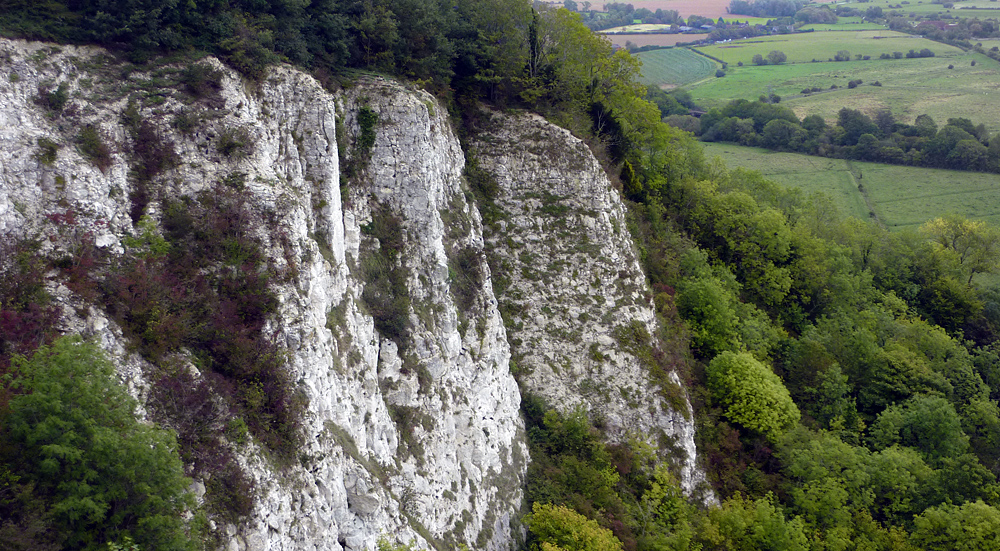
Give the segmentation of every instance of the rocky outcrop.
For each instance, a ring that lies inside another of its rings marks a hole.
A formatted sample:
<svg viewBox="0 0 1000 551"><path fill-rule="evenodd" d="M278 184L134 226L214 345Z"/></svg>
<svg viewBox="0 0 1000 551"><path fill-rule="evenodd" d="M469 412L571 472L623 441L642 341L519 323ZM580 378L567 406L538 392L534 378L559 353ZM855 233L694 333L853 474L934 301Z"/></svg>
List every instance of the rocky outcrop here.
<svg viewBox="0 0 1000 551"><path fill-rule="evenodd" d="M505 287L498 297L510 329L512 354L523 386L563 411L584 406L612 439L643 438L658 447L677 463L682 488L690 495L706 492L705 499L712 500L696 455L693 414L682 383L670 364L669 352L656 342L659 331L650 293L627 228L625 207L596 158L582 141L536 115L491 113L473 150L478 164L495 178L499 190L495 200L500 212L487 236Z"/></svg>
<svg viewBox="0 0 1000 551"><path fill-rule="evenodd" d="M528 115L500 116L474 147L481 162L499 181L502 216L489 238L501 261L502 303L494 296L482 221L462 174L466 160L442 105L428 93L371 76L336 94L323 89L312 77L287 67L274 67L261 82L249 83L211 58L200 61L201 74L168 64L137 72L98 49L0 40L0 240L35 239L39 254L52 260L73 256L83 244L92 245L108 263L123 256L145 231L162 232L165 201L203 200L223 184L238 189L256 223L252 230L280 277L271 283L279 303L265 330L276 338L297 391L304 399L303 442L292 464L276 464L263 446L229 444L256 485L252 515L241 525L216 525L226 549L372 549L381 537L422 547L467 545L493 551L517 546L527 454L518 387L511 373L511 346L527 387L563 409L587 401L618 439L630 432L676 450L685 489L692 492L702 478L696 467L689 408L675 375L651 384L647 362L656 323L625 225L624 209L588 148L566 132ZM79 293L55 268L46 283L62 313L63 330L97 340L112 357L123 381L142 404L149 399L153 366L137 352L100 299ZM160 136L158 153L177 153L155 171L137 161L129 131L142 121ZM91 129L108 150L97 160L80 130ZM174 358L198 377L196 365L180 353ZM378 300L387 298L393 311L379 312ZM205 495L205 481L195 481L196 495Z"/></svg>
<svg viewBox="0 0 1000 551"><path fill-rule="evenodd" d="M262 225L255 230L273 262L294 275L276 287L280 305L270 324L284 350L293 381L308 403L298 464L276 468L255 445L241 450L241 463L257 484L255 509L246 525L218 527L230 549L372 549L380 537L427 547L434 541L468 544L479 549L506 549L513 546L527 458L516 383L508 371L509 349L481 251L482 241L478 212L466 202L461 175L465 159L440 106L432 96L385 81L362 82L338 96L326 92L311 77L287 68L274 68L262 83L250 84L212 60L202 61L221 71L220 87L208 101L183 95L181 84L163 85L179 75L179 68L166 66L148 73L131 73L97 49L1 41L0 53L0 232L5 238L42 237L40 254L56 258L86 238L111 256L123 254L126 238L137 235L128 198L137 192L121 116L131 100L177 153L180 162L154 177L158 193L170 198L193 197L237 173L248 205ZM376 215L392 216L403 228L398 269L403 271L410 302L405 321L411 329L397 343L379 334L362 297L367 281L363 264L381 245L364 231ZM129 386L142 400L148 388L149 367L102 308L69 291L52 273L52 290L63 307L66 330L98 339L111 354ZM367 163L351 178L341 177L340 157L354 146L360 109L377 117ZM482 276L457 308L449 277L449 257L466 251ZM100 168L83 156L74 139L87 124L97 128L111 150L108 164ZM61 87L67 98L58 111L39 105L38 95ZM240 137L234 152L221 146L223 135ZM162 214L155 199L145 209L155 223ZM55 225L52 216L73 212L72 224ZM54 159L38 155L48 143L56 146Z"/></svg>

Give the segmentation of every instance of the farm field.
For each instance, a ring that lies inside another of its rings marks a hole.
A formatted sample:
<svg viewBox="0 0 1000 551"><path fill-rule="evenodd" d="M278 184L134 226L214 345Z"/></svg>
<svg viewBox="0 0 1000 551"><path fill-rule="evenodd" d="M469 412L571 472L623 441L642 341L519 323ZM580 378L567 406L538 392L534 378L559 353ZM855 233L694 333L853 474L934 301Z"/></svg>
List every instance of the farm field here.
<svg viewBox="0 0 1000 551"><path fill-rule="evenodd" d="M845 160L824 158L792 153L773 152L765 149L718 143L703 143L706 159L718 156L731 168L742 167L760 172L768 178L783 186L799 188L806 193L823 193L830 197L840 212L845 215L868 219L868 209Z"/></svg>
<svg viewBox="0 0 1000 551"><path fill-rule="evenodd" d="M632 24L634 25L629 25L611 28L601 31L602 34L627 33L651 33L659 31L669 31L672 25L666 24Z"/></svg>
<svg viewBox="0 0 1000 551"><path fill-rule="evenodd" d="M686 18L693 14L716 19L720 17L728 18L727 8L731 0L632 0L628 3L633 5L635 9L645 8L655 12L658 9L678 11L680 16ZM563 7L563 0L543 0L542 3L555 7ZM605 2L592 2L592 9L600 10Z"/></svg>
<svg viewBox="0 0 1000 551"><path fill-rule="evenodd" d="M882 24L868 22L844 22L845 19L859 19L857 18L841 18L841 21L836 24L810 24L802 26L800 30L806 31L810 30L823 32L828 31L838 32L842 31L847 32L852 31L875 30L882 30L887 28Z"/></svg>
<svg viewBox="0 0 1000 551"><path fill-rule="evenodd" d="M923 16L931 14L949 15L959 17L997 18L1000 14L1000 6L988 0L959 0L953 2L953 7L947 9L940 3L934 3L930 0L910 0L909 4L896 0L872 0L868 2L845 2L849 6L864 11L870 7L880 7L886 12L893 10L906 14L917 14ZM897 5L902 6L897 8L889 8Z"/></svg>
<svg viewBox="0 0 1000 551"><path fill-rule="evenodd" d="M737 65L740 61L745 65L749 65L754 54L765 56L772 50L779 50L787 54L787 63L796 63L831 60L838 51L847 50L851 56L867 55L877 59L880 54L898 51L905 53L912 49L919 51L925 47L934 52L936 56L945 58L957 56L963 53L961 49L903 33L885 30L875 31L799 33L793 34L759 37L722 44L699 47L700 51L722 60L731 65Z"/></svg>
<svg viewBox="0 0 1000 551"><path fill-rule="evenodd" d="M714 75L718 67L716 63L709 59L685 48L673 48L643 52L636 55L642 62L642 80L643 84L670 85L682 85L697 81Z"/></svg>
<svg viewBox="0 0 1000 551"><path fill-rule="evenodd" d="M917 115L926 114L943 124L948 118L963 117L985 125L992 132L1000 132L1000 63L981 54L964 53L955 57L857 61L734 67L730 65L724 78L711 78L690 89L692 96L696 102L706 108L722 106L734 99L756 99L760 94L774 93L782 97L782 104L792 108L800 118L813 113L833 122L842 106L857 109L870 114L887 107L901 122L912 123ZM823 92L802 96L802 89L820 87ZM847 87L847 82L860 78L864 83L853 90ZM880 82L882 87L870 86L874 81ZM829 89L835 84L839 87L834 90Z"/></svg>
<svg viewBox="0 0 1000 551"><path fill-rule="evenodd" d="M929 220L947 213L955 213L969 218L986 220L993 224L1000 224L1000 175L959 171L899 166L816 157L792 153L773 152L763 149L724 144L704 143L706 157L719 156L730 167L740 166L759 171L776 183L801 189L806 193L821 192L831 197L837 207L846 215L868 218L868 209L856 182L862 183L878 219L890 229L914 229Z"/></svg>
<svg viewBox="0 0 1000 551"><path fill-rule="evenodd" d="M626 47L626 42L630 42L640 47L653 45L660 46L674 46L680 43L687 43L699 41L704 39L708 36L707 33L703 34L607 34L601 33L606 37L615 45L622 47Z"/></svg>
<svg viewBox="0 0 1000 551"><path fill-rule="evenodd" d="M655 12L657 9L670 10L677 10L680 16L686 18L692 15L698 15L715 19L728 16L727 10L730 0L633 0L630 2L637 9L645 8Z"/></svg>

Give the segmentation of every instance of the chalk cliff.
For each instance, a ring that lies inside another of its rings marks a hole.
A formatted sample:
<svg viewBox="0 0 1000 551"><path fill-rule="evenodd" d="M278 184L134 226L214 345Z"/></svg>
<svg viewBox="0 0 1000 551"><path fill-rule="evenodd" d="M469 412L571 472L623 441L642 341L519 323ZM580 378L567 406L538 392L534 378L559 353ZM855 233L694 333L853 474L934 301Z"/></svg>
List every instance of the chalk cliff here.
<svg viewBox="0 0 1000 551"><path fill-rule="evenodd" d="M175 66L136 72L98 49L1 40L0 61L0 239L37 239L40 255L55 259L91 244L103 259L120 257L142 233L134 197L150 195L142 209L155 231L162 231L164 200L195 199L236 178L268 260L287 277L271 282L279 306L265 328L278 342L297 393L305 403L302 445L295 462L278 466L260 444L232 445L241 466L255 483L254 511L244 522L215 525L226 549L372 549L380 538L431 546L500 550L517 545L528 455L517 385L510 369L512 347L526 387L565 409L583 402L605 418L617 439L629 428L639 436L674 448L686 490L693 491L703 478L696 465L690 409L674 375L671 402L650 382L625 330L656 334L655 320L624 221L624 208L587 148L567 132L529 115L505 115L472 146L484 166L501 184L500 206L509 215L484 239L483 222L463 174L466 159L443 106L427 92L373 76L332 94L299 70L276 66L260 83L249 83L211 58L199 63L218 72L218 89L201 96L184 91ZM71 290L59 270L50 271L47 283L62 313L62 330L97 340L112 357L126 386L144 403L149 397L155 367L145 360L101 302ZM135 155L129 154L128 116L150 122L177 159L138 189ZM386 335L369 299L376 284L372 266L391 272L406 299L399 333ZM102 167L79 145L79 130L95 127L111 152ZM507 262L505 289L498 304L486 250ZM67 95L58 112L39 104L40 93L61 90ZM391 243L378 225L396 228ZM511 309L506 328L499 307Z"/></svg>

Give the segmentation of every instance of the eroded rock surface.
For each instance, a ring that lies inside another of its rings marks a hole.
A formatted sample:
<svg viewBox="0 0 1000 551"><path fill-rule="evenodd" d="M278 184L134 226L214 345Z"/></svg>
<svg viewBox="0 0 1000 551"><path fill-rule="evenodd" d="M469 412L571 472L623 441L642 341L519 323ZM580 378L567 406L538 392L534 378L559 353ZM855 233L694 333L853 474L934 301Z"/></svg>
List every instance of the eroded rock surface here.
<svg viewBox="0 0 1000 551"><path fill-rule="evenodd" d="M706 491L705 477L697 462L693 416L679 377L654 352L658 330L650 293L626 225L625 206L587 145L564 129L552 125L537 115L493 113L472 150L480 166L495 177L499 190L496 203L501 212L487 236L498 259L506 289L498 296L510 327L511 349L524 386L564 412L580 406L605 423L610 438L621 441L633 435L669 451L678 466L682 488L690 495ZM660 381L650 374L662 369Z"/></svg>
<svg viewBox="0 0 1000 551"><path fill-rule="evenodd" d="M6 238L40 238L42 255L60 256L86 238L111 255L123 255L126 238L140 234L130 215L130 197L135 191L122 116L131 98L138 101L140 117L151 123L176 150L180 162L154 178L156 193L168 198L194 197L234 174L242 175L243 193L260 224L255 230L273 262L296 275L276 288L281 305L270 326L285 349L293 380L308 399L304 442L297 465L277 469L255 445L241 450L241 462L257 484L255 512L243 527L220 527L232 549L373 549L379 537L427 546L426 537L495 551L513 546L527 460L517 387L508 370L509 350L484 260L480 261L483 276L464 302L473 305L460 316L448 282L451 251L483 249L478 212L466 202L461 179L464 157L441 107L432 96L385 81L363 82L340 96L327 93L310 76L278 66L260 84L247 83L214 60L203 60L222 72L220 95L211 101L198 101L173 90L146 90L157 74L132 74L122 81L121 67L99 50L0 40L0 230ZM367 283L361 265L379 244L362 232L376 211L396 216L403 228L401 260L411 301L404 357L396 343L379 335L361 297ZM52 276L54 293L63 306L67 330L98 339L114 358L124 380L141 399L148 390L150 366L129 347L120 330L98 304L87 305ZM356 115L362 107L378 115L368 166L352 178L342 180L339 148L352 148L357 132ZM74 147L74 135L87 124L98 128L112 148L111 165L99 170ZM60 114L45 109L34 101L40 90L55 90L64 84L69 100ZM227 132L250 138L251 146L227 155L218 141ZM60 146L52 163L38 160L40 138ZM170 123L183 113L194 114L198 121L184 133ZM157 223L162 214L155 196L145 211ZM73 223L56 225L51 216L73 212ZM442 213L453 223L445 228Z"/></svg>

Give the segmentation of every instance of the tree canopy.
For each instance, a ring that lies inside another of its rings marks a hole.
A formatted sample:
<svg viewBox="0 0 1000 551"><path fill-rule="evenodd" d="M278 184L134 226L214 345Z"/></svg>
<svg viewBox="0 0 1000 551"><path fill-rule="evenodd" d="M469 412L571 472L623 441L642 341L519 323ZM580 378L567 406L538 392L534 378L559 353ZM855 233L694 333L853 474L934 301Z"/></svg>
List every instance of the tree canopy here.
<svg viewBox="0 0 1000 551"><path fill-rule="evenodd" d="M136 403L115 379L114 369L96 345L66 336L47 347L40 347L30 359L16 359L14 365L17 375L9 384L17 391L3 420L3 460L21 484L30 484L35 495L47 504L47 515L64 548L92 550L127 538L146 549L193 549L180 515L194 506L186 491L189 480L185 478L173 433L141 423L136 418Z"/></svg>

